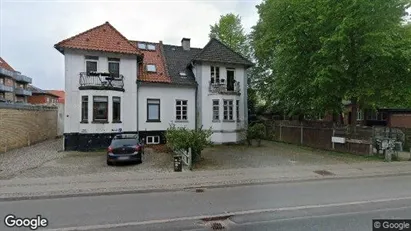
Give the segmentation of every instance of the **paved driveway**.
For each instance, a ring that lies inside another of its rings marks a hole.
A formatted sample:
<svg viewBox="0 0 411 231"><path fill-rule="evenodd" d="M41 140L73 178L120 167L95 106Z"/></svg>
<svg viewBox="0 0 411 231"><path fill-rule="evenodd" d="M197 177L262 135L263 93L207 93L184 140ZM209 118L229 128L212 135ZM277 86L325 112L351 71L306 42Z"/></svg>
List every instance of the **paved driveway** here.
<svg viewBox="0 0 411 231"><path fill-rule="evenodd" d="M244 145L217 145L213 147L205 149L202 153L202 161L195 165L195 170L231 169L229 168L262 167L296 165L309 165L344 164L357 163L363 161L380 161L373 157L366 157L350 154L318 150L289 144L267 141L262 141L261 147Z"/></svg>
<svg viewBox="0 0 411 231"><path fill-rule="evenodd" d="M140 173L173 172L173 161L172 154L168 153L163 153L147 148L142 164L135 165L115 166L106 166L105 151L95 152L62 152L62 139L57 139L44 142L32 146L10 151L6 153L0 154L0 179L58 176L70 176L94 173L133 171ZM209 148L203 151L202 161L195 165L194 171L222 169L245 168L296 165L315 165L328 164L355 163L362 161L376 161L375 158L370 159L354 155L336 153L324 151L320 151L288 144L265 141L261 147L241 145L220 145Z"/></svg>
<svg viewBox="0 0 411 231"><path fill-rule="evenodd" d="M28 147L14 150L0 154L0 179L35 177L62 176L68 176L95 173L131 171L140 172L169 172L173 171L173 160L171 154L154 152L151 148L147 148L143 159L143 164L132 165L112 166L106 166L106 154L104 151L96 152L62 152L62 139L57 139L44 142Z"/></svg>

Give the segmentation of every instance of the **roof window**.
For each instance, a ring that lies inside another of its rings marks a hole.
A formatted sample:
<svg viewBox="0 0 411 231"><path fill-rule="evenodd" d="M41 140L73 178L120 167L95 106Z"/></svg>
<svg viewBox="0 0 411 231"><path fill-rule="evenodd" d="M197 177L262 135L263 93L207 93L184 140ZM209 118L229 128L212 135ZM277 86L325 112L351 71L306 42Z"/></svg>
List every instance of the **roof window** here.
<svg viewBox="0 0 411 231"><path fill-rule="evenodd" d="M139 41L138 46L138 48L141 49L147 49L147 44L145 43L140 43Z"/></svg>
<svg viewBox="0 0 411 231"><path fill-rule="evenodd" d="M155 50L156 49L154 44L147 44L147 49L150 50Z"/></svg>
<svg viewBox="0 0 411 231"><path fill-rule="evenodd" d="M180 76L185 78L187 76L185 72L183 71L182 70L179 74Z"/></svg>
<svg viewBox="0 0 411 231"><path fill-rule="evenodd" d="M147 64L146 66L146 70L149 72L156 72L156 65L152 64Z"/></svg>

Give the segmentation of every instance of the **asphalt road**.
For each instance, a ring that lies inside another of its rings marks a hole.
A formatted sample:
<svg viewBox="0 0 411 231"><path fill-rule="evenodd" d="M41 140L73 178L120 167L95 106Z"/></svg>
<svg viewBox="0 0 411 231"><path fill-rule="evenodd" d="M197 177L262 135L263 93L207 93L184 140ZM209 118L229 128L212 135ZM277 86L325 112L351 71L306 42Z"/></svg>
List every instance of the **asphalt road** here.
<svg viewBox="0 0 411 231"><path fill-rule="evenodd" d="M13 214L19 217L33 217L40 215L48 219L49 223L47 229L60 230L209 230L213 223L216 228L223 226L227 230L372 230L372 219L379 218L411 218L411 176L399 176L397 177L350 179L260 185L207 189L203 192L188 191L130 194L120 195L31 200L0 202L0 217L4 218L7 214ZM221 220L211 221L205 219L216 215ZM2 221L0 230L8 230Z"/></svg>

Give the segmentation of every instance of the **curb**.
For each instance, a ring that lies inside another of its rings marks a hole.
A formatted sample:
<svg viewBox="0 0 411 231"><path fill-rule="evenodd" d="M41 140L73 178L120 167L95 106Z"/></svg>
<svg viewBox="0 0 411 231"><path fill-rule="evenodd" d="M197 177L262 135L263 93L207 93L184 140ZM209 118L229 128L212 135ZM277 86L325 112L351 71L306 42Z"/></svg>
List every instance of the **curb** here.
<svg viewBox="0 0 411 231"><path fill-rule="evenodd" d="M382 173L382 174L343 176L333 175L335 176L322 176L321 178L317 178L311 177L307 178L276 180L277 179L267 180L255 180L255 182L244 182L224 184L218 182L214 184L205 184L196 186L192 186L177 188L158 188L136 189L121 190L89 192L69 193L59 192L55 194L51 193L44 195L13 196L9 197L0 197L0 202L14 201L31 200L54 199L65 198L80 197L103 196L119 195L136 194L149 193L170 192L185 191L189 190L204 189L214 189L223 188L244 186L263 185L273 184L290 183L313 182L318 181L335 180L339 180L352 179L387 177L402 176L406 176L411 175L411 171L409 172L392 173L386 174Z"/></svg>

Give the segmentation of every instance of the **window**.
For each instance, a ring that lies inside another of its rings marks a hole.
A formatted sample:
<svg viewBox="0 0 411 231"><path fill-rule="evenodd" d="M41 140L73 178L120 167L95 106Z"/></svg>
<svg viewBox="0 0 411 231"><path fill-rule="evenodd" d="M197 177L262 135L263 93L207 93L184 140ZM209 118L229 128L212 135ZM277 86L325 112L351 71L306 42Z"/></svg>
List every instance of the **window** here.
<svg viewBox="0 0 411 231"><path fill-rule="evenodd" d="M97 72L97 69L98 57L94 56L86 56L86 72L88 73L93 72Z"/></svg>
<svg viewBox="0 0 411 231"><path fill-rule="evenodd" d="M154 44L147 44L147 49L150 50L155 50L156 49Z"/></svg>
<svg viewBox="0 0 411 231"><path fill-rule="evenodd" d="M113 112L113 122L121 122L121 98L119 97L113 97L112 114Z"/></svg>
<svg viewBox="0 0 411 231"><path fill-rule="evenodd" d="M187 120L187 100L177 100L176 103L176 120Z"/></svg>
<svg viewBox="0 0 411 231"><path fill-rule="evenodd" d="M233 100L224 100L224 104L223 102L224 108L224 115L223 119L226 120L233 120Z"/></svg>
<svg viewBox="0 0 411 231"><path fill-rule="evenodd" d="M120 74L119 67L120 63L120 59L116 58L108 58L108 67L109 73L113 75L118 77Z"/></svg>
<svg viewBox="0 0 411 231"><path fill-rule="evenodd" d="M219 83L220 81L219 71L219 67L217 67L211 66L211 83Z"/></svg>
<svg viewBox="0 0 411 231"><path fill-rule="evenodd" d="M185 72L186 71L182 71L178 74L182 77L185 78L187 76Z"/></svg>
<svg viewBox="0 0 411 231"><path fill-rule="evenodd" d="M145 43L138 43L138 48L141 49L146 49L147 48L147 44Z"/></svg>
<svg viewBox="0 0 411 231"><path fill-rule="evenodd" d="M363 112L361 110L357 109L357 120L363 120Z"/></svg>
<svg viewBox="0 0 411 231"><path fill-rule="evenodd" d="M147 99L147 121L151 121L158 122L160 121L160 100L158 99Z"/></svg>
<svg viewBox="0 0 411 231"><path fill-rule="evenodd" d="M82 103L81 120L83 122L87 122L88 120L88 96L82 96Z"/></svg>
<svg viewBox="0 0 411 231"><path fill-rule="evenodd" d="M146 66L146 70L149 72L156 72L156 66L153 64L147 64Z"/></svg>
<svg viewBox="0 0 411 231"><path fill-rule="evenodd" d="M0 78L0 84L4 85L4 78Z"/></svg>
<svg viewBox="0 0 411 231"><path fill-rule="evenodd" d="M146 143L149 144L159 144L160 142L160 137L158 136L146 136Z"/></svg>
<svg viewBox="0 0 411 231"><path fill-rule="evenodd" d="M217 99L215 100L213 100L213 121L218 121L219 119L219 100Z"/></svg>
<svg viewBox="0 0 411 231"><path fill-rule="evenodd" d="M108 97L106 96L94 96L93 99L93 121L100 122L106 122L108 119Z"/></svg>
<svg viewBox="0 0 411 231"><path fill-rule="evenodd" d="M240 120L239 105L239 100L236 100L236 118L238 122Z"/></svg>

